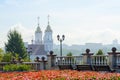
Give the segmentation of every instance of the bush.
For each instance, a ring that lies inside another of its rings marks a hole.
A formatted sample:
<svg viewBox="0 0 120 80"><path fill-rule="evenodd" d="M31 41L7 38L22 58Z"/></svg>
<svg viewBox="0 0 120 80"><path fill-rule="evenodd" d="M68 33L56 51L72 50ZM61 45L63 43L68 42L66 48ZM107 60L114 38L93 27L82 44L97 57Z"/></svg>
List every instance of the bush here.
<svg viewBox="0 0 120 80"><path fill-rule="evenodd" d="M23 64L25 65L19 65L17 70L20 71L29 71L31 67L29 66L31 65L27 65Z"/></svg>
<svg viewBox="0 0 120 80"><path fill-rule="evenodd" d="M31 69L30 65L20 64L9 64L11 65L6 65L3 67L3 71L29 71Z"/></svg>

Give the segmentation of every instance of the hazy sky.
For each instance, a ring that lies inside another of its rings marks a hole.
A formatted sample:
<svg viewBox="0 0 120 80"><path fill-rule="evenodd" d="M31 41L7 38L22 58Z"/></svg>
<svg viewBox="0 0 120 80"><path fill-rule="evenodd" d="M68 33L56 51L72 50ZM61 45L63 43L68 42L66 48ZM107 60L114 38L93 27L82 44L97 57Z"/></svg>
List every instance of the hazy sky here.
<svg viewBox="0 0 120 80"><path fill-rule="evenodd" d="M40 19L40 26L43 32L43 36L44 35L44 31L47 25L47 16L49 13L50 17L50 24L53 31L53 35L54 43L58 44L59 43L56 38L56 35L59 34L61 35L64 34L66 38L64 42L65 43L70 45L73 44L84 44L90 42L94 42L108 44L112 43L113 40L117 38L120 43L120 0L0 0L0 47L4 46L4 42L8 41L7 40L7 34L10 29L16 27L21 33L24 40L24 41L28 42L32 39L32 35L34 38L34 32L37 26L37 18L39 15Z"/></svg>

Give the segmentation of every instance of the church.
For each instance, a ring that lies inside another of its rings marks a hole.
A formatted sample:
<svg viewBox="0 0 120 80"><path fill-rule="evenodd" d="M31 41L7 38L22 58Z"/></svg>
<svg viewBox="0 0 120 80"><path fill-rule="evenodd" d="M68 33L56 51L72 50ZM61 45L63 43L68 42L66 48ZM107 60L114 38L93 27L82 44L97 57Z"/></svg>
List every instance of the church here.
<svg viewBox="0 0 120 80"><path fill-rule="evenodd" d="M46 56L49 52L53 50L53 41L52 34L53 32L50 26L49 19L49 15L48 17L48 23L46 28L44 32L44 36L43 37L43 33L39 25L39 16L38 19L38 23L35 33L35 39L34 41L33 39L31 44L28 44L28 48L27 48L30 53L29 56L32 61L35 60L36 57L39 57L41 60L41 56L42 57L48 58Z"/></svg>

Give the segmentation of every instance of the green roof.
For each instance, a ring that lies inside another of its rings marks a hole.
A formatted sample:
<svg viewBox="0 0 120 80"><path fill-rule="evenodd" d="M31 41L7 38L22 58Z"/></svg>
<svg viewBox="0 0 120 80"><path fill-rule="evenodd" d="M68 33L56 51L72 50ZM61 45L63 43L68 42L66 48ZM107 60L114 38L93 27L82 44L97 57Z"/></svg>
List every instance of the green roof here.
<svg viewBox="0 0 120 80"><path fill-rule="evenodd" d="M45 31L46 32L52 32L52 30L49 24L48 25Z"/></svg>
<svg viewBox="0 0 120 80"><path fill-rule="evenodd" d="M35 32L37 33L41 33L42 32L39 26L38 26Z"/></svg>

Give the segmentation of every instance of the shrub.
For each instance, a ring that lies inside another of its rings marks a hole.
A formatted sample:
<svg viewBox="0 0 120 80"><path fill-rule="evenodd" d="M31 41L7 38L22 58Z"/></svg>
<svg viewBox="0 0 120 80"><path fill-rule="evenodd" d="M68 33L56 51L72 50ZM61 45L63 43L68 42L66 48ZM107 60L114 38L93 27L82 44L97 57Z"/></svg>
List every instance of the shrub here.
<svg viewBox="0 0 120 80"><path fill-rule="evenodd" d="M3 67L3 71L29 71L31 69L30 65L20 64L9 64L11 65L6 65Z"/></svg>
<svg viewBox="0 0 120 80"><path fill-rule="evenodd" d="M31 67L29 66L31 65L27 65L23 64L25 65L19 65L17 69L19 71L29 71Z"/></svg>

